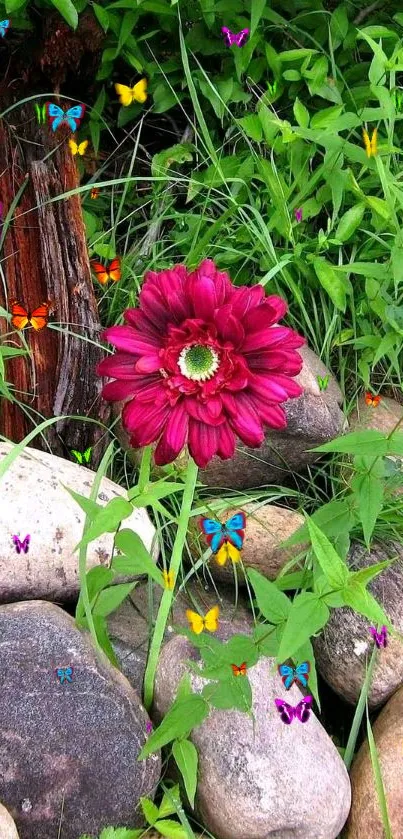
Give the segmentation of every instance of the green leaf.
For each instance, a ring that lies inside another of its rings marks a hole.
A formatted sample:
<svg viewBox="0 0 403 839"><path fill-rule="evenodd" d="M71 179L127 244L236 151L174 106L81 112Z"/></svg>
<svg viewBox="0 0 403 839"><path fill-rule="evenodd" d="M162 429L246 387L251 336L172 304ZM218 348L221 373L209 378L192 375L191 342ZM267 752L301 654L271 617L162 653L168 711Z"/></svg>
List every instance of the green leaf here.
<svg viewBox="0 0 403 839"><path fill-rule="evenodd" d="M252 568L247 568L247 575L253 588L259 609L266 619L272 623L278 624L286 620L290 612L291 604L288 598L283 592L279 591L277 587L259 572Z"/></svg>
<svg viewBox="0 0 403 839"><path fill-rule="evenodd" d="M336 590L341 588L345 585L349 575L348 569L337 553L329 540L312 519L308 518L307 522L313 550L323 572L330 585Z"/></svg>
<svg viewBox="0 0 403 839"><path fill-rule="evenodd" d="M263 135L262 125L258 116L254 114L250 114L242 118L238 119L238 123L245 132L250 138L256 142L261 142Z"/></svg>
<svg viewBox="0 0 403 839"><path fill-rule="evenodd" d="M376 624L383 624L392 629L390 620L382 608L368 590L362 584L351 576L347 586L343 589L342 594L344 599L345 605L349 606L357 612Z"/></svg>
<svg viewBox="0 0 403 839"><path fill-rule="evenodd" d="M344 242L351 238L351 237L361 222L365 212L365 203L360 203L349 209L341 218L335 233L335 239L341 242Z"/></svg>
<svg viewBox="0 0 403 839"><path fill-rule="evenodd" d="M387 454L392 455L403 455L403 433L399 432L394 432L387 442Z"/></svg>
<svg viewBox="0 0 403 839"><path fill-rule="evenodd" d="M101 510L103 509L102 506L93 501L85 496L83 496L67 487L68 486L62 485L66 490L77 503L88 517L89 521L93 521Z"/></svg>
<svg viewBox="0 0 403 839"><path fill-rule="evenodd" d="M308 128L309 124L310 117L309 112L303 103L296 97L293 107L293 112L296 120L299 126L304 128Z"/></svg>
<svg viewBox="0 0 403 839"><path fill-rule="evenodd" d="M365 586L373 579L381 573L385 569L389 567L395 560L391 559L389 560L385 560L355 572L350 572L350 579L359 583Z"/></svg>
<svg viewBox="0 0 403 839"><path fill-rule="evenodd" d="M122 557L114 557L111 566L116 572L127 575L133 575L146 574L152 577L157 583L161 584L161 573L147 550L138 534L130 529L122 529L116 534L115 541L115 546L125 555Z"/></svg>
<svg viewBox="0 0 403 839"><path fill-rule="evenodd" d="M392 831L389 818L388 805L382 776L380 763L370 722L367 703L366 707L367 729L367 734L370 754L372 767L381 816L383 829L382 833L386 839L393 839Z"/></svg>
<svg viewBox="0 0 403 839"><path fill-rule="evenodd" d="M350 532L355 522L355 517L346 498L344 501L331 501L319 508L311 517L317 526L330 538L336 537L342 531ZM285 547L305 543L309 537L309 532L306 522L302 526L281 544Z"/></svg>
<svg viewBox="0 0 403 839"><path fill-rule="evenodd" d="M392 438L388 440L385 434L374 429L368 429L350 433L313 449L310 451L327 452L337 452L349 454L375 455L382 456L391 452L389 448Z"/></svg>
<svg viewBox="0 0 403 839"><path fill-rule="evenodd" d="M115 532L123 519L129 517L133 512L133 507L128 501L120 497L115 497L108 502L106 506L101 508L97 513L82 539L75 549L88 544L107 532Z"/></svg>
<svg viewBox="0 0 403 839"><path fill-rule="evenodd" d="M315 593L309 592L303 592L295 597L284 630L278 655L278 661L283 662L288 658L293 657L299 648L314 634L324 627L328 620L330 613L328 608L319 598Z"/></svg>
<svg viewBox="0 0 403 839"><path fill-rule="evenodd" d="M179 784L176 785L164 792L163 798L159 807L158 814L159 819L162 819L177 812L177 806L175 802L180 802ZM186 674L190 679L190 674Z"/></svg>
<svg viewBox="0 0 403 839"><path fill-rule="evenodd" d="M51 0L54 7L58 10L61 15L72 28L76 30L78 23L78 14L71 0Z"/></svg>
<svg viewBox="0 0 403 839"><path fill-rule="evenodd" d="M124 45L127 41L130 36L135 24L136 24L138 17L138 11L128 11L123 15L119 35L118 45L117 43L115 58L119 55Z"/></svg>
<svg viewBox="0 0 403 839"><path fill-rule="evenodd" d="M322 258L313 258L313 266L320 283L336 307L343 312L345 312L346 304L346 293L348 288L348 284L343 276L336 273L332 265Z"/></svg>
<svg viewBox="0 0 403 839"><path fill-rule="evenodd" d="M140 802L145 818L149 825L154 825L158 818L159 814L159 810L157 806L148 798L144 797L140 797Z"/></svg>
<svg viewBox="0 0 403 839"><path fill-rule="evenodd" d="M109 27L109 16L107 11L103 7L98 4L93 2L92 7L95 15L102 28L106 32Z"/></svg>
<svg viewBox="0 0 403 839"><path fill-rule="evenodd" d="M252 706L252 693L249 679L245 676L234 676L231 669L229 679L205 685L202 692L204 696L212 706L218 709L237 709L245 713L249 713Z"/></svg>
<svg viewBox="0 0 403 839"><path fill-rule="evenodd" d="M143 747L139 755L139 760L143 759L171 741L186 735L196 727L200 725L207 716L209 712L209 708L208 704L203 697L194 694L189 697L175 701L165 716L159 727L150 735L146 743Z"/></svg>
<svg viewBox="0 0 403 839"><path fill-rule="evenodd" d="M135 581L131 583L127 583L115 585L103 590L99 595L93 609L93 614L96 615L106 616L118 608L125 598L127 597L137 584Z"/></svg>
<svg viewBox="0 0 403 839"><path fill-rule="evenodd" d="M359 517L362 524L364 537L367 548L369 548L372 534L378 517L383 507L383 502L385 485L383 480L369 472L365 474L358 474L351 480L351 487L357 502Z"/></svg>
<svg viewBox="0 0 403 839"><path fill-rule="evenodd" d="M92 606L98 594L107 586L111 583L115 575L112 570L103 566L96 566L88 571L86 576L88 596L91 607ZM81 591L77 605L75 617L77 622L81 621L85 614L85 610L82 600L82 594Z"/></svg>
<svg viewBox="0 0 403 839"><path fill-rule="evenodd" d="M179 822L173 820L167 819L156 821L154 826L157 831L163 836L168 837L168 839L188 839L188 834L186 830Z"/></svg>
<svg viewBox="0 0 403 839"><path fill-rule="evenodd" d="M252 38L258 25L264 11L265 11L266 5L267 0L252 0L251 5L251 27L250 38Z"/></svg>
<svg viewBox="0 0 403 839"><path fill-rule="evenodd" d="M197 784L198 756L197 750L191 741L186 740L176 740L173 745L172 753L174 758L181 773L184 783L187 796L191 807L194 808L194 802Z"/></svg>
<svg viewBox="0 0 403 839"><path fill-rule="evenodd" d="M335 50L342 44L347 34L349 26L349 22L347 14L347 10L345 5L341 4L332 12L330 20L330 32L332 43L332 49Z"/></svg>
<svg viewBox="0 0 403 839"><path fill-rule="evenodd" d="M12 14L24 5L25 5L26 1L27 0L6 0L5 7L7 14Z"/></svg>

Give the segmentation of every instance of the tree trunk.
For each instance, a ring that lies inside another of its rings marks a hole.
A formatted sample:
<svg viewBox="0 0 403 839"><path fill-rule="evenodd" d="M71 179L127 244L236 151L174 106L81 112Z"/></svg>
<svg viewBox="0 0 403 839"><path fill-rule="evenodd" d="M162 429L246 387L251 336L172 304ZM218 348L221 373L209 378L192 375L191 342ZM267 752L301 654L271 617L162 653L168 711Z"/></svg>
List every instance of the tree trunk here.
<svg viewBox="0 0 403 839"><path fill-rule="evenodd" d="M57 330L46 328L37 333L32 327L18 333L5 319L1 319L2 341L6 332L12 346L23 346L26 341L31 354L6 361L6 380L15 386L16 398L27 406L24 410L16 403L3 399L0 418L0 433L17 443L44 418L63 415L81 415L105 422L110 410L100 397L101 380L96 376L96 365L105 354L103 349L95 345L101 335L97 307L87 251L80 199L76 196L50 203L57 195L77 187L78 181L75 160L68 147L69 129L59 128L53 136L49 126L37 126L33 104L28 103L7 114L7 120L0 120L0 164L1 180L0 197L4 204L3 213L4 219L19 189L23 190L6 234L0 268L5 274L0 292L0 303L8 310L10 300L16 299L29 310L48 300L52 301L54 314L50 321L61 325ZM62 419L45 431L45 439L55 454L66 455L71 448L84 449L98 440L106 431L91 423L69 419ZM102 453L99 446L93 454L92 464L96 466ZM40 448L47 444L37 436L33 444Z"/></svg>

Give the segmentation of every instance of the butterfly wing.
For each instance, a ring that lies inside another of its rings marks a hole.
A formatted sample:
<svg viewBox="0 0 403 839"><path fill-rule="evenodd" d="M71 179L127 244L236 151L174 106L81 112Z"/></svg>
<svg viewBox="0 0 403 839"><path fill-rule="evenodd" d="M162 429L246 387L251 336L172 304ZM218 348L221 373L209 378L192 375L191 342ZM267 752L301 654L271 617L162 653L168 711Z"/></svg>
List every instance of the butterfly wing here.
<svg viewBox="0 0 403 839"><path fill-rule="evenodd" d="M95 199L98 198L99 194L99 189L97 188L92 188L91 191L90 195L91 199Z"/></svg>
<svg viewBox="0 0 403 839"><path fill-rule="evenodd" d="M72 682L73 669L71 666L67 666L69 667L65 668L65 675L68 681L71 682Z"/></svg>
<svg viewBox="0 0 403 839"><path fill-rule="evenodd" d="M311 709L312 701L312 696L307 696L297 704L294 709L294 715L304 724L309 718Z"/></svg>
<svg viewBox="0 0 403 839"><path fill-rule="evenodd" d="M224 541L224 527L221 523L211 519L203 518L201 520L201 526L206 538L207 542L211 548L212 552L216 553Z"/></svg>
<svg viewBox="0 0 403 839"><path fill-rule="evenodd" d="M12 313L11 323L14 327L18 329L22 329L29 323L29 319L27 310L17 301L11 301L11 315Z"/></svg>
<svg viewBox="0 0 403 839"><path fill-rule="evenodd" d="M368 132L364 129L363 130L363 139L366 152L367 156L371 158L371 142L369 138Z"/></svg>
<svg viewBox="0 0 403 839"><path fill-rule="evenodd" d="M49 313L49 303L42 303L40 306L33 310L29 321L30 323L36 331L40 331L42 329L47 326Z"/></svg>
<svg viewBox="0 0 403 839"><path fill-rule="evenodd" d="M110 279L114 282L118 282L121 278L121 261L120 256L112 260L108 268L108 275Z"/></svg>
<svg viewBox="0 0 403 839"><path fill-rule="evenodd" d="M63 121L67 122L72 131L75 132L79 126L82 119L85 113L86 107L84 104L78 104L68 109L64 115L63 113Z"/></svg>
<svg viewBox="0 0 403 839"><path fill-rule="evenodd" d="M244 541L244 530L246 526L246 518L244 513L241 512L236 514L227 521L224 526L225 534L238 549L241 549Z"/></svg>
<svg viewBox="0 0 403 839"><path fill-rule="evenodd" d="M227 27L222 27L221 30L223 34L226 41L227 46L231 46L232 42L232 35L230 31Z"/></svg>
<svg viewBox="0 0 403 839"><path fill-rule="evenodd" d="M10 19L6 19L2 21L0 21L0 37L4 37L11 24L11 20Z"/></svg>
<svg viewBox="0 0 403 839"><path fill-rule="evenodd" d="M370 143L371 147L371 153L374 157L377 153L377 128L374 128L371 139Z"/></svg>
<svg viewBox="0 0 403 839"><path fill-rule="evenodd" d="M21 546L25 554L27 554L29 547L30 540L30 536L31 535L27 534Z"/></svg>
<svg viewBox="0 0 403 839"><path fill-rule="evenodd" d="M82 464L83 462L83 456L81 452L76 450L71 450L71 454L75 456L78 463Z"/></svg>
<svg viewBox="0 0 403 839"><path fill-rule="evenodd" d="M84 459L87 464L90 461L92 449L92 446L90 446L84 451L83 456Z"/></svg>
<svg viewBox="0 0 403 839"><path fill-rule="evenodd" d="M205 616L204 621L204 625L207 630L211 632L215 632L218 628L219 606L217 605L208 611Z"/></svg>
<svg viewBox="0 0 403 839"><path fill-rule="evenodd" d="M90 264L97 278L101 285L105 285L107 283L109 276L108 272L102 264L96 260L90 260Z"/></svg>
<svg viewBox="0 0 403 839"><path fill-rule="evenodd" d="M278 711L283 722L288 725L291 724L294 716L294 711L293 707L283 700L279 699L275 699L275 704Z"/></svg>
<svg viewBox="0 0 403 839"><path fill-rule="evenodd" d="M169 590L173 590L174 586L174 576L173 571L168 571L168 572L164 570L163 572L162 572L165 584L165 587L169 589Z"/></svg>
<svg viewBox="0 0 403 839"><path fill-rule="evenodd" d="M308 679L310 671L310 661L305 661L298 665L295 670L295 680L299 682L305 689L308 683Z"/></svg>
<svg viewBox="0 0 403 839"><path fill-rule="evenodd" d="M46 110L47 114L52 130L55 132L64 120L65 115L63 109L54 103L48 102L46 104Z"/></svg>
<svg viewBox="0 0 403 839"><path fill-rule="evenodd" d="M73 138L69 138L68 144L71 151L73 155L77 155L78 151L79 151L79 147L75 140Z"/></svg>
<svg viewBox="0 0 403 839"><path fill-rule="evenodd" d="M16 551L19 555L21 552L22 544L18 536L14 535L13 537L13 541L16 549Z"/></svg>
<svg viewBox="0 0 403 839"><path fill-rule="evenodd" d="M248 34L249 34L249 29L243 29L235 36L236 42L238 47L240 47L246 42Z"/></svg>
<svg viewBox="0 0 403 839"><path fill-rule="evenodd" d="M87 140L83 140L78 146L78 153L80 156L84 156L87 148L89 144L89 141Z"/></svg>
<svg viewBox="0 0 403 839"><path fill-rule="evenodd" d="M132 94L132 90L130 87L116 83L115 86L115 90L119 97L119 101L122 106L128 106L132 103L133 99Z"/></svg>
<svg viewBox="0 0 403 839"><path fill-rule="evenodd" d="M278 672L282 679L285 689L289 690L295 679L295 671L293 667L284 664L279 666L278 667Z"/></svg>
<svg viewBox="0 0 403 839"><path fill-rule="evenodd" d="M194 633L198 635L203 631L204 627L204 619L197 613L187 608L186 615L191 629Z"/></svg>
<svg viewBox="0 0 403 839"><path fill-rule="evenodd" d="M245 676L246 674L246 662L243 662L240 666L233 664L231 664L231 666L234 676L238 677L241 676Z"/></svg>
<svg viewBox="0 0 403 839"><path fill-rule="evenodd" d="M144 103L147 98L147 80L148 79L144 78L137 82L134 86L131 91L132 101L136 101L140 103Z"/></svg>

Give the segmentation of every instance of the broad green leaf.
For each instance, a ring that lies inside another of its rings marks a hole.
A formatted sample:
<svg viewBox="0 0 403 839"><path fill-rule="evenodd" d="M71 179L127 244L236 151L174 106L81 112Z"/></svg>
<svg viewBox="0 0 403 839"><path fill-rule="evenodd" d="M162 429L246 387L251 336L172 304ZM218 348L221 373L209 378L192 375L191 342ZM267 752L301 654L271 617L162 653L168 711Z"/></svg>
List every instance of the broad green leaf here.
<svg viewBox="0 0 403 839"><path fill-rule="evenodd" d="M270 657L277 657L277 656L284 627L284 624L273 626L269 624L257 624L254 629L253 638L258 648L259 654Z"/></svg>
<svg viewBox="0 0 403 839"><path fill-rule="evenodd" d="M341 218L335 233L335 239L341 242L348 241L361 223L365 212L365 203L360 203L349 209Z"/></svg>
<svg viewBox="0 0 403 839"><path fill-rule="evenodd" d="M211 683L205 685L202 692L204 697L217 709L237 709L245 713L249 713L252 706L252 693L249 680L246 675L234 677L231 670L231 678L227 680Z"/></svg>
<svg viewBox="0 0 403 839"><path fill-rule="evenodd" d="M103 566L96 566L89 570L86 575L88 596L91 607L92 606L98 594L112 582L115 576L114 571ZM80 591L80 594L76 609L75 617L77 622L81 621L85 614L85 610L82 600L82 595Z"/></svg>
<svg viewBox="0 0 403 839"><path fill-rule="evenodd" d="M247 574L253 588L259 609L266 619L272 623L278 624L286 620L289 614L291 607L290 601L284 593L279 591L277 587L264 576L254 569L248 567Z"/></svg>
<svg viewBox="0 0 403 839"><path fill-rule="evenodd" d="M347 7L343 2L332 12L330 20L330 32L332 44L332 49L335 50L342 44L347 34L349 26L349 22L347 14Z"/></svg>
<svg viewBox="0 0 403 839"><path fill-rule="evenodd" d="M309 124L310 117L309 112L303 103L296 97L293 107L293 112L298 125L304 128L308 128Z"/></svg>
<svg viewBox="0 0 403 839"><path fill-rule="evenodd" d="M68 486L62 485L66 490L77 503L88 517L89 521L93 521L97 516L103 507L90 499L72 490Z"/></svg>
<svg viewBox="0 0 403 839"><path fill-rule="evenodd" d="M114 557L111 566L117 573L128 575L133 575L146 574L152 577L157 583L161 584L161 573L147 550L138 534L129 529L122 529L116 534L115 541L115 546L125 555L122 557Z"/></svg>
<svg viewBox="0 0 403 839"><path fill-rule="evenodd" d="M251 5L251 28L250 37L252 38L258 25L264 11L266 7L267 0L252 0Z"/></svg>
<svg viewBox="0 0 403 839"><path fill-rule="evenodd" d="M71 0L51 0L53 6L58 10L61 15L72 28L76 30L78 23L78 14Z"/></svg>
<svg viewBox="0 0 403 839"><path fill-rule="evenodd" d="M382 456L388 453L392 453L390 447L392 440L388 441L387 436L383 433L374 429L368 429L350 433L313 449L311 451L326 452L337 452L349 454L377 455Z"/></svg>
<svg viewBox="0 0 403 839"><path fill-rule="evenodd" d="M6 0L5 6L7 14L11 14L18 10L22 6L26 3L26 0Z"/></svg>
<svg viewBox="0 0 403 839"><path fill-rule="evenodd" d="M165 819L163 820L159 820L155 823L154 827L158 832L161 836L168 837L168 839L188 839L188 834L186 830L179 822L169 819Z"/></svg>
<svg viewBox="0 0 403 839"><path fill-rule="evenodd" d="M355 578L350 578L348 584L343 590L342 594L344 599L345 605L349 606L357 612L367 618L373 623L385 625L392 629L390 620L382 608L377 602L370 592L360 583Z"/></svg>
<svg viewBox="0 0 403 839"><path fill-rule="evenodd" d="M106 32L109 26L109 16L107 11L103 7L96 3L92 3L92 7L95 15L103 30Z"/></svg>
<svg viewBox="0 0 403 839"><path fill-rule="evenodd" d="M177 482L178 483L165 480L161 480L148 484L145 488L143 493L139 494L138 487L134 487L128 491L128 497L129 499L135 507L142 507L153 504L152 501L159 500L179 491L183 492L185 484Z"/></svg>
<svg viewBox="0 0 403 839"><path fill-rule="evenodd" d="M369 549L372 534L378 517L383 507L384 490L385 488L384 482L370 471L365 474L358 474L351 480L351 487L357 502L359 517L362 524L365 543Z"/></svg>
<svg viewBox="0 0 403 839"><path fill-rule="evenodd" d="M348 284L342 275L336 273L332 265L322 258L314 258L313 262L313 266L320 283L336 307L343 312L345 312L346 304L346 293L348 289Z"/></svg>
<svg viewBox="0 0 403 839"><path fill-rule="evenodd" d="M208 715L209 711L209 705L202 696L193 694L189 697L175 701L165 716L160 725L149 737L146 743L141 750L138 760L142 760L152 753L158 750L171 741L186 735L193 729L201 724Z"/></svg>
<svg viewBox="0 0 403 839"><path fill-rule="evenodd" d="M133 512L133 506L123 498L119 497L115 497L109 501L105 507L102 507L92 521L88 529L80 542L75 549L88 544L107 532L112 532L116 531L122 520L129 517Z"/></svg>
<svg viewBox="0 0 403 839"><path fill-rule="evenodd" d="M331 501L319 508L311 517L317 526L330 538L336 537L341 530L349 532L355 521L355 517L347 500L340 501ZM305 522L298 530L282 543L285 547L305 543L309 537L309 530Z"/></svg>
<svg viewBox="0 0 403 839"><path fill-rule="evenodd" d="M392 436L389 439L387 445L387 454L392 455L403 455L403 433L399 432L394 432Z"/></svg>
<svg viewBox="0 0 403 839"><path fill-rule="evenodd" d="M319 598L315 593L309 592L303 592L295 597L284 630L277 659L280 663L293 656L302 645L313 635L325 626L329 618L329 609Z"/></svg>
<svg viewBox="0 0 403 839"><path fill-rule="evenodd" d="M137 584L136 582L131 582L112 586L102 591L99 595L93 609L93 614L96 615L106 616L117 609L123 601L131 592Z"/></svg>
<svg viewBox="0 0 403 839"><path fill-rule="evenodd" d="M191 807L193 808L197 784L198 754L195 746L190 740L184 739L174 741L172 752L183 779L187 796Z"/></svg>
<svg viewBox="0 0 403 839"><path fill-rule="evenodd" d="M385 200L380 198L376 196L366 196L366 202L371 208L373 210L385 220L389 219L391 215L391 211L389 205Z"/></svg>
<svg viewBox="0 0 403 839"><path fill-rule="evenodd" d="M158 815L159 819L162 819L177 812L177 802L180 802L179 784L175 784L176 785L164 792L162 800L158 810ZM184 675L186 675L190 678L188 673Z"/></svg>
<svg viewBox="0 0 403 839"><path fill-rule="evenodd" d="M337 553L329 540L312 519L308 518L307 522L313 550L323 572L330 585L336 590L341 588L345 585L349 575L348 569Z"/></svg>
<svg viewBox="0 0 403 839"><path fill-rule="evenodd" d="M148 824L153 825L157 821L159 814L159 809L150 799L145 797L141 797L140 802L144 815Z"/></svg>
<svg viewBox="0 0 403 839"><path fill-rule="evenodd" d="M261 142L263 136L263 132L261 122L258 116L254 114L250 114L240 119L239 118L238 123L248 136L256 142Z"/></svg>
<svg viewBox="0 0 403 839"><path fill-rule="evenodd" d="M342 113L344 107L337 106L333 106L319 111L311 118L311 128L314 129L325 129L324 130L333 128L338 119Z"/></svg>
<svg viewBox="0 0 403 839"><path fill-rule="evenodd" d="M356 581L360 584L365 586L373 579L392 564L395 560L391 559L389 560L385 560L370 566L360 569L359 571L351 572L350 577L352 582Z"/></svg>

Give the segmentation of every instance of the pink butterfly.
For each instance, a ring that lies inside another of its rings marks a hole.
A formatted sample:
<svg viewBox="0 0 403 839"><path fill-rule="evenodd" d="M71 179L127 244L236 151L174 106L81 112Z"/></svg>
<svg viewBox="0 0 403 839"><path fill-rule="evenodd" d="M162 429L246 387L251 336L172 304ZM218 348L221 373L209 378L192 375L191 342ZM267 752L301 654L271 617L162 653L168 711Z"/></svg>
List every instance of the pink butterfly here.
<svg viewBox="0 0 403 839"><path fill-rule="evenodd" d="M309 719L312 702L312 696L305 696L295 707L280 699L275 699L275 704L283 722L288 725L291 724L294 718L299 719L303 724Z"/></svg>
<svg viewBox="0 0 403 839"><path fill-rule="evenodd" d="M380 632L378 633L375 627L371 626L369 630L373 637L378 650L382 645L385 649L387 645L387 628L383 625Z"/></svg>
<svg viewBox="0 0 403 839"><path fill-rule="evenodd" d="M231 33L227 27L222 27L221 31L222 31L229 47L235 44L239 47L243 46L243 45L246 40L250 30L246 28L242 30L238 33Z"/></svg>
<svg viewBox="0 0 403 839"><path fill-rule="evenodd" d="M30 540L30 536L28 533L22 543L17 535L13 535L13 540L16 550L17 553L20 554L22 549L26 555L27 551L28 552Z"/></svg>

